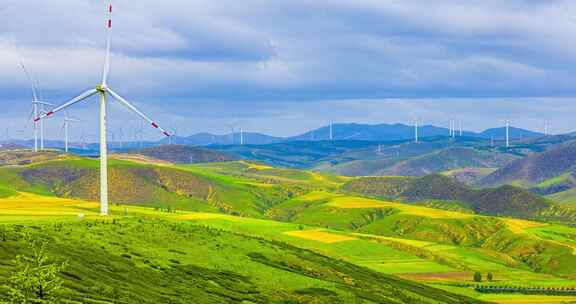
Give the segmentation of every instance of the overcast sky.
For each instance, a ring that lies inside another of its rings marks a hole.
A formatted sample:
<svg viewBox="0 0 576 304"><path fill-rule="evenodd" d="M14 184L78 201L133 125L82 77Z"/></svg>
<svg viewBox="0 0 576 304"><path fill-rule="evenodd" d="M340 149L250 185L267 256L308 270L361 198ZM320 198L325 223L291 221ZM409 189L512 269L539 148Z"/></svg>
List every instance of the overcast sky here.
<svg viewBox="0 0 576 304"><path fill-rule="evenodd" d="M465 128L476 130L503 125L505 119L511 119L516 126L542 130L545 120L550 120L553 132L575 131L576 60L576 1L471 0L467 1L299 0L137 0L115 0L114 8L113 59L109 85L170 129L178 129L179 136L203 131L224 133L232 123L247 130L279 135L291 135L324 125L329 121L370 123L409 122L417 116L426 124L447 125L451 117L464 121ZM0 124L0 135L8 127L12 137L30 135L30 126L26 123L30 110L28 82L18 63L21 59L38 80L46 100L59 103L97 84L101 76L105 36L106 2L91 0L0 0ZM97 135L97 101L93 99L72 109L70 114L83 120L82 127L87 135ZM139 123L137 118L114 104L110 114L111 126L130 139ZM55 117L50 123L50 137L58 137L61 121ZM151 129L146 135L152 138L157 135Z"/></svg>

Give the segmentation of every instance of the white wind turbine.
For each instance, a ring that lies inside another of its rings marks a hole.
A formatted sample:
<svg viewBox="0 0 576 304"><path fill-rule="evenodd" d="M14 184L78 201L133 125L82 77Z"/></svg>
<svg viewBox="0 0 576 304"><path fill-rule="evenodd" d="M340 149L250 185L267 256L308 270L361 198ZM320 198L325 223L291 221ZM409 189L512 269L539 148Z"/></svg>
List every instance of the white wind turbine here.
<svg viewBox="0 0 576 304"><path fill-rule="evenodd" d="M52 104L41 100L38 90L37 83L33 78L26 68L22 60L20 60L20 65L25 74L27 79L29 82L32 93L32 114L34 118L38 117L41 114L45 113L44 106L53 106ZM39 122L35 121L33 122L34 144L34 152L38 152L39 148L39 135L40 137L40 150L44 150L44 144L45 126L43 121L40 122L40 133L38 129Z"/></svg>
<svg viewBox="0 0 576 304"><path fill-rule="evenodd" d="M69 124L72 123L78 123L81 121L80 120L73 118L69 117L68 113L69 112L65 111L65 114L63 126L65 139L65 152L67 153L69 150L69 141L70 143L69 136Z"/></svg>
<svg viewBox="0 0 576 304"><path fill-rule="evenodd" d="M111 33L112 25L112 6L110 3L108 10L109 17L107 21L107 37L104 66L102 76L102 82L94 88L88 90L76 97L46 113L35 118L35 121L39 121L86 99L97 94L100 96L100 117L99 115L100 126L100 211L102 215L108 215L108 188L107 153L107 134L106 130L107 124L107 100L108 94L123 105L149 123L153 127L160 130L166 137L171 135L155 122L109 87L107 81L110 68Z"/></svg>

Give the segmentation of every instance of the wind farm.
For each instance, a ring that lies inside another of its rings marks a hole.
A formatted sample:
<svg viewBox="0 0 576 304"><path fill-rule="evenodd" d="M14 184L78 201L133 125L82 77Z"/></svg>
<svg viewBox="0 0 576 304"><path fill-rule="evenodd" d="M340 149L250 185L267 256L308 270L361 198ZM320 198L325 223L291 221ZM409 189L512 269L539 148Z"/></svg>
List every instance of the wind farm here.
<svg viewBox="0 0 576 304"><path fill-rule="evenodd" d="M0 31L0 102L5 104L0 129L6 130L0 141L0 303L429 303L576 304L576 132L572 120L571 54L558 46L571 39L567 18L552 13L572 9L568 3L515 4L445 2L434 4L320 1L315 3L246 1L239 4L208 1L116 3L65 0L60 2L15 2L0 6L0 14L9 25Z"/></svg>

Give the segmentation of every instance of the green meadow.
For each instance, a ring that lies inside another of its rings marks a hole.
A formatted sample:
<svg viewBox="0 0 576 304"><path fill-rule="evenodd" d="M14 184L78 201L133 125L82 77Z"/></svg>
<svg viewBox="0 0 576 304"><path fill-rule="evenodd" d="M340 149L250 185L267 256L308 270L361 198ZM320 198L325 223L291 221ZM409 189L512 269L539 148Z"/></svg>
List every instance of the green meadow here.
<svg viewBox="0 0 576 304"><path fill-rule="evenodd" d="M61 297L72 303L149 303L188 301L192 299L200 303L466 303L483 302L510 303L561 303L576 302L576 296L551 294L545 291L576 288L576 229L568 226L522 219L493 217L475 214L469 210L436 208L432 205L360 197L347 193L341 187L351 179L307 171L274 168L256 163L234 162L193 165L168 165L144 164L120 160L111 161L111 191L113 216L106 218L99 217L97 199L96 160L79 159L58 159L21 166L0 168L0 217L3 240L0 271L4 286L0 293L7 297L9 290L8 278L16 271L15 256L30 254L25 235L32 235L47 243L50 259L57 262L66 261L70 264L60 275L64 281ZM476 287L481 286L543 289L541 294L528 295L517 292L484 293ZM481 272L482 282L476 282L472 277L475 272ZM487 273L494 275L488 282Z"/></svg>

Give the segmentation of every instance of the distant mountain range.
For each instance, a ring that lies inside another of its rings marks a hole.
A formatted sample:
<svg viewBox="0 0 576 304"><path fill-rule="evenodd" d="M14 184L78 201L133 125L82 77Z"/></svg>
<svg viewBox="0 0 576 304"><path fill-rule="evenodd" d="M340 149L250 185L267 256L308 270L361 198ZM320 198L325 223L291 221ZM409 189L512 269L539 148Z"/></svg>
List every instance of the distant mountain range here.
<svg viewBox="0 0 576 304"><path fill-rule="evenodd" d="M174 144L199 146L222 145L238 145L242 143L249 145L263 145L283 142L304 141L321 141L330 140L330 126L325 126L296 136L286 137L277 137L255 132L244 132L242 135L238 132L220 135L208 133L199 133L188 136L174 136L169 139L165 138L159 141L149 141L143 142L127 140L123 142L117 141L110 142L110 149L117 150L143 148L169 143ZM413 139L415 131L413 126L401 124L378 124L374 125L353 123L334 124L332 128L332 139L336 141L346 140L387 142ZM463 131L461 136L473 138L504 140L506 132L505 127L486 129L481 132ZM420 138L443 136L449 137L449 129L430 125L419 126L418 132ZM518 128L510 127L510 140L516 140L543 137L542 133ZM32 140L11 140L6 142L17 144L22 146L31 147L33 143ZM51 140L46 142L47 147L62 148L65 144L60 140ZM98 148L94 143L86 145L89 150ZM78 142L72 145L79 146Z"/></svg>
<svg viewBox="0 0 576 304"><path fill-rule="evenodd" d="M378 141L378 142L407 140L414 138L415 131L413 126L401 124L379 124L375 125L352 123L345 124L334 124L332 127L332 140ZM325 126L296 136L286 137L277 137L255 132L245 132L243 135L243 143L253 145L262 145L282 142L303 141L319 141L330 140L330 126ZM200 133L185 137L177 136L171 139L172 144L196 145L200 146L217 145L237 145L241 143L241 134L239 132L220 135L216 135L208 133ZM482 132L463 131L461 136L486 139L504 140L506 132L505 127L488 129ZM449 129L430 125L425 125L418 128L419 138L442 136L449 136ZM510 139L514 140L540 137L544 134L519 128L509 127ZM161 143L167 143L169 139L163 139Z"/></svg>

